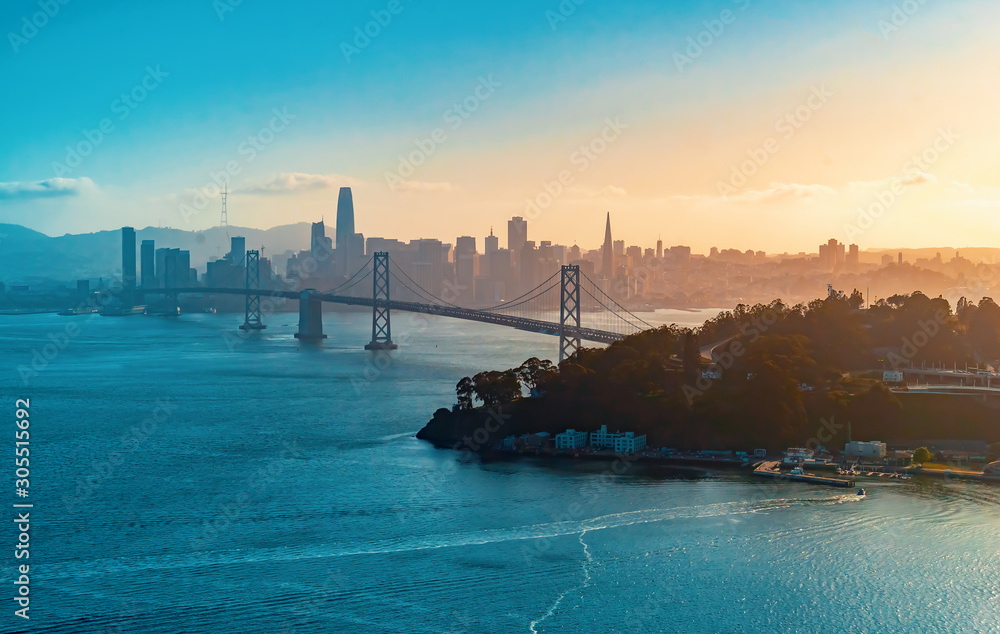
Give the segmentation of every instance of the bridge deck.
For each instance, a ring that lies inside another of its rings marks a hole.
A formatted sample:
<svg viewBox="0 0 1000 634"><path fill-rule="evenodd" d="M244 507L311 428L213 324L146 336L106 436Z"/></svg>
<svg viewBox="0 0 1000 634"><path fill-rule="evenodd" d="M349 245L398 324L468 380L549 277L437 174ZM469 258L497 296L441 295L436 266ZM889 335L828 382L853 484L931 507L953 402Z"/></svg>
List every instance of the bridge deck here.
<svg viewBox="0 0 1000 634"><path fill-rule="evenodd" d="M379 300L379 305L393 310L420 313L493 324L536 333L557 336L561 335L559 323L464 308L391 300L387 302ZM265 289L251 291L246 289L188 287L156 289L156 294L218 294L239 295L258 294L264 297L279 297L292 300L299 300L301 292ZM609 344L624 338L622 334L595 329L567 326L564 333L570 336L577 336L582 340ZM371 298L315 293L316 297L322 302L356 306L373 307L376 301Z"/></svg>

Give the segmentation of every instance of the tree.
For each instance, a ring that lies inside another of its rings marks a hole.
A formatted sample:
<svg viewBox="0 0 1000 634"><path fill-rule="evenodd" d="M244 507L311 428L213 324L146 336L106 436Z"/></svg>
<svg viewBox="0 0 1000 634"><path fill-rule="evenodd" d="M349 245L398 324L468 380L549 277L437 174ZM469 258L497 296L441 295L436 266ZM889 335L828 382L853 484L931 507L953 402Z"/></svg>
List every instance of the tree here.
<svg viewBox="0 0 1000 634"><path fill-rule="evenodd" d="M932 457L930 451L925 447L920 447L915 450L911 461L915 464L922 464L930 461Z"/></svg>
<svg viewBox="0 0 1000 634"><path fill-rule="evenodd" d="M701 361L701 356L697 332L689 331L684 334L683 340L682 359L682 364L684 375L689 379L695 378L700 367Z"/></svg>
<svg viewBox="0 0 1000 634"><path fill-rule="evenodd" d="M533 357L523 362L519 367L514 370L518 379L525 388L530 392L536 390L547 380L552 378L551 375L557 371L555 366L548 360L540 361L537 357Z"/></svg>
<svg viewBox="0 0 1000 634"><path fill-rule="evenodd" d="M461 379L456 386L457 400L457 406L459 410L471 410L473 407L473 399L474 387L473 380L467 376Z"/></svg>
<svg viewBox="0 0 1000 634"><path fill-rule="evenodd" d="M502 372L498 371L489 371L477 373L472 379L472 389L476 396L488 407L493 407L512 402L521 396L521 386L515 369L509 369Z"/></svg>

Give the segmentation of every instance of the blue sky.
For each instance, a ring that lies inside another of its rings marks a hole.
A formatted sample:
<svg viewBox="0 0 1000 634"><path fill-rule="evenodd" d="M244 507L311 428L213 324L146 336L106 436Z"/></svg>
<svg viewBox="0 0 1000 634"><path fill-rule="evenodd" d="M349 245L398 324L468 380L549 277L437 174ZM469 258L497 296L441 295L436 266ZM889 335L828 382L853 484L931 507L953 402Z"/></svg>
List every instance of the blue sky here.
<svg viewBox="0 0 1000 634"><path fill-rule="evenodd" d="M218 222L217 199L196 215L184 214L199 191L213 195L210 176L236 160L240 174L231 176L231 223L264 227L334 215L338 186L354 186L361 232L405 238L484 234L513 215L521 215L567 169L573 179L532 221L532 237L591 246L602 238L604 212L611 210L618 234L637 243L661 232L691 244L802 250L827 235L839 238L868 186L900 176L907 155L932 142L939 126L964 124L963 143L934 165L932 187L955 182L966 188L958 202L990 211L996 184L982 158L997 133L983 106L997 96L985 74L997 10L986 1L912 1L914 9L895 30L884 30L901 3L737 0L708 2L510 2L485 5L398 0L400 9L374 38L345 57L344 50L390 1L348 3L203 0L92 3L70 0L26 39L22 22L41 11L39 3L16 0L0 8L0 68L5 96L0 109L0 222L17 222L51 234L98 230L129 224L201 229ZM746 186L744 199L718 199L718 186L751 150L774 133L771 123L806 100L812 88L826 84L835 95ZM858 240L865 247L940 240L932 225L944 193L925 188ZM616 118L629 128L583 170L571 160L576 148L591 142ZM400 162L440 128L447 134L399 189L388 188L386 174L401 174ZM106 118L114 125L79 166L65 171L67 146L77 145ZM274 108L294 116L250 161L240 144L272 123ZM453 104L471 97L477 108L454 129L446 121ZM698 36L707 44L680 69L677 60ZM120 99L144 81L152 87L140 103ZM703 236L706 215L735 229ZM770 204L772 192L796 192L791 199ZM716 35L705 32L718 26L728 10L732 18ZM482 80L496 87L482 99ZM788 223L801 208L812 214Z"/></svg>

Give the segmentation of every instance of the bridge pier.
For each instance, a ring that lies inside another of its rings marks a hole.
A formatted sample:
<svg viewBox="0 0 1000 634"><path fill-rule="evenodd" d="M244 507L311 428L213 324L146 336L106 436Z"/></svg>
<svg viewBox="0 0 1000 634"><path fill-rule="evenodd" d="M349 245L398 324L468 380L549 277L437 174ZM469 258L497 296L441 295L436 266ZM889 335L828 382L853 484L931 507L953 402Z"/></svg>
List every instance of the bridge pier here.
<svg viewBox="0 0 1000 634"><path fill-rule="evenodd" d="M365 345L365 349L374 351L398 349L398 345L392 341L389 302L390 298L389 283L389 257L388 252L376 252L373 259L373 314L372 339L370 343Z"/></svg>
<svg viewBox="0 0 1000 634"><path fill-rule="evenodd" d="M328 337L323 333L322 320L322 303L316 295L314 289L307 289L300 292L299 303L299 330L294 336L298 339L306 341L319 341Z"/></svg>

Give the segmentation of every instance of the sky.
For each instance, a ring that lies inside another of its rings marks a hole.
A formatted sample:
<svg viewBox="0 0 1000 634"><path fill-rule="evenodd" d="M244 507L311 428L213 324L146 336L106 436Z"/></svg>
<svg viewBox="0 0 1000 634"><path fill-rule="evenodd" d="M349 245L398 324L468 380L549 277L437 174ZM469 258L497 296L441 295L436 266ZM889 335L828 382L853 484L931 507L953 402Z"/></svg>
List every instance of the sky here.
<svg viewBox="0 0 1000 634"><path fill-rule="evenodd" d="M868 247L994 246L1000 238L999 48L994 44L1000 4L986 0L694 1L513 0L484 4L383 0L352 2L229 0L5 1L0 8L0 220L55 235L111 229L126 225L201 230L220 223L220 185L229 190L228 223L260 228L335 217L338 188L353 187L357 230L369 237L415 238L476 236L480 250L491 228L506 242L506 221L515 214L529 218L529 239L596 248L603 239L605 213L611 212L615 238L650 248L659 236L667 244L798 253L832 238Z"/></svg>

